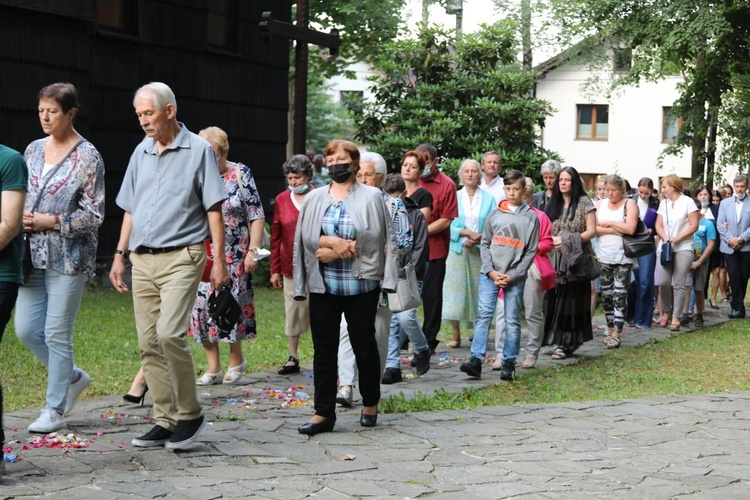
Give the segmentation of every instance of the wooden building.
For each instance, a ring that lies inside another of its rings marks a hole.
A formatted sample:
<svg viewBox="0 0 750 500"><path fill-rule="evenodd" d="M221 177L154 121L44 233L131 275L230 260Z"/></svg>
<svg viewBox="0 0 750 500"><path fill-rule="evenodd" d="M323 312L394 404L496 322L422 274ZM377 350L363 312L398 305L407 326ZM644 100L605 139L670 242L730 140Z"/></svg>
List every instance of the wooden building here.
<svg viewBox="0 0 750 500"><path fill-rule="evenodd" d="M169 84L177 96L177 119L194 132L213 124L227 131L230 141L230 160L241 161L251 167L269 219L272 212L272 199L286 187L281 168L286 156L290 41L279 37L264 40L258 26L263 11L273 11L274 18L290 22L292 0L0 0L0 142L22 152L30 142L43 136L36 111L36 92L52 82L69 81L78 88L81 105L76 124L76 129L96 146L104 158L106 171L106 219L100 231L99 257L109 259L117 243L122 214L115 201L130 155L143 136L132 106L134 90L146 83L157 80Z"/></svg>

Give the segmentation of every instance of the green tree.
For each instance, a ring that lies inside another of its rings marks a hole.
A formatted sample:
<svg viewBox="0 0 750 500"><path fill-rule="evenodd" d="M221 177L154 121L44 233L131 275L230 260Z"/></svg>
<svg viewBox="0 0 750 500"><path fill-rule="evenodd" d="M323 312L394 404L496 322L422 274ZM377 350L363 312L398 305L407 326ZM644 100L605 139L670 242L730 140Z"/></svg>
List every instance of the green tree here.
<svg viewBox="0 0 750 500"><path fill-rule="evenodd" d="M535 77L533 72L523 71L516 60L515 27L510 23L499 23L463 37L457 44L452 32L423 26L417 38L393 42L384 49L387 56L375 59L375 66L381 76L373 77L374 101L364 105L355 111L361 118L357 136L394 165L404 152L423 142L432 142L446 161L447 173L455 175L455 169L463 159L476 157L486 150L495 149L501 152L504 168L518 168L538 178L538 166L553 154L537 146L537 131L552 111L548 102L532 98L528 91Z"/></svg>
<svg viewBox="0 0 750 500"><path fill-rule="evenodd" d="M354 122L345 106L334 99L329 92L329 87L321 84L310 84L308 87L306 144L308 148L313 148L317 153L321 153L329 141L334 138L353 140L356 130Z"/></svg>
<svg viewBox="0 0 750 500"><path fill-rule="evenodd" d="M338 28L342 43L338 56L328 58L328 51L323 51L316 58L312 49L310 53L310 79L317 78L321 79L334 74L348 74L353 77L345 68L355 62L366 61L383 53L385 46L402 32L401 12L405 4L405 0L309 0L311 27L325 31Z"/></svg>
<svg viewBox="0 0 750 500"><path fill-rule="evenodd" d="M682 118L683 125L674 144L665 149L665 153L676 153L688 146L692 148L692 179L712 181L716 168L716 139L727 125L719 120L728 97L735 95L733 85L750 73L750 4L745 0L648 0L552 0L555 13L568 39L585 39L570 53L574 56L602 57L604 52L614 47L632 49L632 65L629 73L612 81L614 87L636 85L641 81L656 81L670 75L680 74L685 78L673 111ZM733 138L746 144L750 139L746 136ZM723 116L734 116L725 111Z"/></svg>

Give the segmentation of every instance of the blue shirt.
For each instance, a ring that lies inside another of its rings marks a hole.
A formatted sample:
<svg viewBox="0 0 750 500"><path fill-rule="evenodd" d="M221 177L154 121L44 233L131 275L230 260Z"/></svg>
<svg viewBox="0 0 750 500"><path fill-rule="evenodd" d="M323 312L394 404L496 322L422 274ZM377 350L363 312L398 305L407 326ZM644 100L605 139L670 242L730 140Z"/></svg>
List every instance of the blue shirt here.
<svg viewBox="0 0 750 500"><path fill-rule="evenodd" d="M210 236L206 213L209 208L228 197L220 176L214 152L209 143L197 135L190 132L184 124L180 123L181 129L170 145L159 155L155 138L147 138L136 147L132 155L119 193L116 200L117 205L131 214L133 226L129 244L130 251L142 245L153 248L185 246L201 242Z"/></svg>
<svg viewBox="0 0 750 500"><path fill-rule="evenodd" d="M340 296L352 296L367 293L379 287L379 280L359 279L354 275L351 259L337 259L329 263L322 265L322 273L327 293ZM356 228L343 202L339 201L330 205L325 212L322 223L322 231L325 236L334 236L348 240L356 240Z"/></svg>
<svg viewBox="0 0 750 500"><path fill-rule="evenodd" d="M694 234L694 260L698 260L701 256L703 252L707 247L709 240L716 240L717 237L717 233L713 223L709 220L704 218L700 220L698 228ZM707 265L708 261L703 263Z"/></svg>

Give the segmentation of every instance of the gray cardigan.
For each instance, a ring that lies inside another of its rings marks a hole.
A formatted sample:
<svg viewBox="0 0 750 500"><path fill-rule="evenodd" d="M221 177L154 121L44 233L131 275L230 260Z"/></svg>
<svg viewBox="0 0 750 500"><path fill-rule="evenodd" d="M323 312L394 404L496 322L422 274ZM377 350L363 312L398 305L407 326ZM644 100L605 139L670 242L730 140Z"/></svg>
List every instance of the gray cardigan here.
<svg viewBox="0 0 750 500"><path fill-rule="evenodd" d="M392 223L380 190L355 182L348 194L342 201L357 230L356 245L358 256L352 259L353 271L358 278L381 280L383 292L394 292L398 282L398 250L393 231ZM314 190L305 197L296 226L293 260L294 299L303 301L306 297L305 283L311 293L325 293L325 286L320 269L320 263L315 254L319 247L323 217L328 207L337 202L330 196L328 185Z"/></svg>

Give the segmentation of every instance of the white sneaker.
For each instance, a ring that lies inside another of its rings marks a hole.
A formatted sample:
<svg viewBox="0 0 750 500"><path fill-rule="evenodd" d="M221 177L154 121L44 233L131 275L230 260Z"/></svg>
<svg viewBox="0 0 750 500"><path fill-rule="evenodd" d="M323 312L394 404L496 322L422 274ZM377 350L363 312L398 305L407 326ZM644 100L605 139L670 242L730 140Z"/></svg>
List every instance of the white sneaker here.
<svg viewBox="0 0 750 500"><path fill-rule="evenodd" d="M64 414L65 415L69 414L73 409L77 400L81 394L91 382L90 376L83 370L79 369L79 379L70 384L66 398L66 404Z"/></svg>
<svg viewBox="0 0 750 500"><path fill-rule="evenodd" d="M47 434L64 428L67 426L66 422L62 415L51 409L46 407L41 410L40 416L37 420L28 426L28 431L31 432Z"/></svg>

